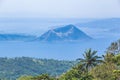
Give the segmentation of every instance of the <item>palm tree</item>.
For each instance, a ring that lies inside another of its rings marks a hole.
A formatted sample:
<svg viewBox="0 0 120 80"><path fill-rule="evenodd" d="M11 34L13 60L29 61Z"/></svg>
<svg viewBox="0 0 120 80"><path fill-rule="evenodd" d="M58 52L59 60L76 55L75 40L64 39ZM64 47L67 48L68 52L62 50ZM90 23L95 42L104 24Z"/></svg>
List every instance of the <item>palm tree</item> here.
<svg viewBox="0 0 120 80"><path fill-rule="evenodd" d="M112 42L110 46L108 47L107 52L108 53L116 54L120 53L120 40L115 41L117 42Z"/></svg>
<svg viewBox="0 0 120 80"><path fill-rule="evenodd" d="M80 63L83 67L83 69L84 67L86 71L88 71L93 67L97 65L101 62L102 62L101 57L100 57L96 55L97 51L93 51L90 49L89 49L85 51L85 55L84 53L83 56L85 58L81 59L83 58L76 59L80 61Z"/></svg>

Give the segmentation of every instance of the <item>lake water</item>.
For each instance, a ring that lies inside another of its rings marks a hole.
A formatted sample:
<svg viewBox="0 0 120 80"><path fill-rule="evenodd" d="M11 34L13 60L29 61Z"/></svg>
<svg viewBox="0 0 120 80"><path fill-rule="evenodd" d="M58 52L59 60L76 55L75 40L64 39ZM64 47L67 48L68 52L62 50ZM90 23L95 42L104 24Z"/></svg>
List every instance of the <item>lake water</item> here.
<svg viewBox="0 0 120 80"><path fill-rule="evenodd" d="M66 42L60 43L51 43L35 42L27 42L13 41L15 42L11 41L1 41L0 44L0 57L20 57L24 56L28 57L45 58L51 59L52 57L52 59L67 60L74 60L80 57L82 57L82 55L86 49L93 48L91 49L96 50L98 51L98 55L100 55L104 54L104 53L106 49L110 44L113 40L105 39L107 40L103 39L105 40L101 39L98 39L100 40L95 40L88 42L73 42L67 43L69 42L65 43Z"/></svg>

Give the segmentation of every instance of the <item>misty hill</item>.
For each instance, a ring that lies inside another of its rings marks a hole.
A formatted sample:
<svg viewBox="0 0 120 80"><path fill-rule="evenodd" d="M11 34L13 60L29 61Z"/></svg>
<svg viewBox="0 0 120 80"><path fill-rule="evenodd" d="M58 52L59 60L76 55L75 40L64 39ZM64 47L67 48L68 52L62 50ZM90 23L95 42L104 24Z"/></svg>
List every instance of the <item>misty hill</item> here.
<svg viewBox="0 0 120 80"><path fill-rule="evenodd" d="M61 75L64 71L65 72L73 66L74 62L75 61L61 61L50 59L40 59L25 57L18 57L14 58L0 58L0 79L2 79L6 80L6 79L3 78L7 78L7 80L13 80L17 80L15 79L23 75L33 75L33 76L42 74L47 73L53 76Z"/></svg>
<svg viewBox="0 0 120 80"><path fill-rule="evenodd" d="M0 34L0 41L28 41L33 40L37 37L34 36L21 34Z"/></svg>
<svg viewBox="0 0 120 80"><path fill-rule="evenodd" d="M93 21L91 21L86 23L82 23L78 24L82 27L86 27L95 28L116 28L120 27L120 18L112 18L110 19L101 19Z"/></svg>
<svg viewBox="0 0 120 80"><path fill-rule="evenodd" d="M113 38L111 39L115 38L118 39L120 35L119 36L120 28L120 18L112 18L108 19L99 19L97 20L84 23L79 23L75 25L79 26L80 29L87 32L88 34L95 38Z"/></svg>
<svg viewBox="0 0 120 80"><path fill-rule="evenodd" d="M53 29L49 30L39 37L38 40L43 41L48 41L52 42L57 41L80 41L93 39L91 37L86 34L82 31L77 28L76 26L72 25L66 25L66 26Z"/></svg>

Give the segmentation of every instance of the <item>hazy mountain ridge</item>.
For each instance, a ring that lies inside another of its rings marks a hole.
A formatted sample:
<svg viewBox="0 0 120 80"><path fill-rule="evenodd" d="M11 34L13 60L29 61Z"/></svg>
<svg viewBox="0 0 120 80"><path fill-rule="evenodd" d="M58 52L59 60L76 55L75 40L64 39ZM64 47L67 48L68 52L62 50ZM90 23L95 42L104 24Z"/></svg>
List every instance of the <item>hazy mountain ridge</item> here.
<svg viewBox="0 0 120 80"><path fill-rule="evenodd" d="M67 25L63 27L59 27L54 29L49 30L39 37L35 36L27 35L21 34L23 35L19 34L0 34L0 40L3 41L10 41L14 40L12 41L16 40L31 41L32 40L33 41L37 40L42 41L49 41L47 42L51 41L49 42L53 41L51 42L58 41L81 41L88 40L92 39L92 38L82 31L77 28L76 26L72 25Z"/></svg>
<svg viewBox="0 0 120 80"><path fill-rule="evenodd" d="M88 40L92 39L92 38L82 31L77 28L76 26L72 25L66 25L66 26L53 29L49 30L43 34L38 38L38 40L43 41L77 41Z"/></svg>
<svg viewBox="0 0 120 80"><path fill-rule="evenodd" d="M23 34L7 34L3 33L5 34L0 34L0 40L3 41L28 41L33 40L37 37L35 36Z"/></svg>
<svg viewBox="0 0 120 80"><path fill-rule="evenodd" d="M98 19L86 22L75 24L75 26L73 25L68 25L62 26L56 25L58 26L54 28L53 30L51 26L51 30L49 30L43 34L41 35L42 34L34 35L36 34L31 35L21 34L23 35L14 33L11 34L2 32L0 34L0 41L37 41L35 40L40 41L50 41L54 42L59 41L69 41L67 42L71 41L90 40L91 37L95 39L98 38L108 38L106 37L110 38L111 36L115 36L115 38L118 38L120 30L120 18L111 18L109 19ZM38 31L40 32L39 29ZM79 27L79 31L78 29Z"/></svg>
<svg viewBox="0 0 120 80"><path fill-rule="evenodd" d="M101 19L97 20L84 23L83 23L78 24L80 23L76 24L82 27L96 28L111 28L109 29L113 28L117 28L120 27L120 18L111 18L109 19Z"/></svg>
<svg viewBox="0 0 120 80"><path fill-rule="evenodd" d="M119 38L120 26L120 18L112 18L108 19L101 19L97 20L84 23L79 23L75 25L77 26L82 30L89 34L90 35L95 38L111 38L111 36L115 38Z"/></svg>

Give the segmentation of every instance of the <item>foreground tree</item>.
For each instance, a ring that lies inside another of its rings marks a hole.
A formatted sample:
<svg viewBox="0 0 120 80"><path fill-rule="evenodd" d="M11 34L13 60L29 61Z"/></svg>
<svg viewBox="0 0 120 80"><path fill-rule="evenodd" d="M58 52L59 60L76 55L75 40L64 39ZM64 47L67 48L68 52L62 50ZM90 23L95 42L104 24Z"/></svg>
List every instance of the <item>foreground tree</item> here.
<svg viewBox="0 0 120 80"><path fill-rule="evenodd" d="M18 80L32 80L33 76L22 76L17 79Z"/></svg>
<svg viewBox="0 0 120 80"><path fill-rule="evenodd" d="M92 68L90 72L92 76L93 76L95 80L116 80L114 77L114 73L113 72L116 68L116 66L115 65L111 63L112 64L108 63L106 64L100 64L100 65L93 68L93 70Z"/></svg>
<svg viewBox="0 0 120 80"><path fill-rule="evenodd" d="M116 80L120 80L120 70L115 70L113 71L114 75L114 79Z"/></svg>
<svg viewBox="0 0 120 80"><path fill-rule="evenodd" d="M82 58L76 59L79 61L77 65L75 66L70 70L64 74L60 77L60 80L93 80L93 76L89 73L90 69L102 62L101 57L100 57L96 55L97 51L92 51L91 49L87 49L89 50L85 51L85 55L84 53L83 56L85 58L81 59Z"/></svg>
<svg viewBox="0 0 120 80"><path fill-rule="evenodd" d="M79 60L81 65L88 71L93 67L97 65L102 62L101 57L100 57L96 55L97 51L93 51L90 49L89 49L85 51L85 55L84 53L83 56L85 58L81 59L83 58L76 59Z"/></svg>
<svg viewBox="0 0 120 80"><path fill-rule="evenodd" d="M92 75L89 74L85 72L85 71L82 66L83 65L79 65L79 64L75 66L70 70L63 74L59 77L59 80L93 80L93 79Z"/></svg>
<svg viewBox="0 0 120 80"><path fill-rule="evenodd" d="M112 44L108 47L107 52L108 53L116 54L120 53L120 39L116 41L111 43Z"/></svg>
<svg viewBox="0 0 120 80"><path fill-rule="evenodd" d="M116 56L112 53L105 53L107 54L103 55L103 60L104 58L103 62L106 63L111 63L109 64L113 63L114 64L116 62L115 57Z"/></svg>
<svg viewBox="0 0 120 80"><path fill-rule="evenodd" d="M50 76L47 74L43 74L39 76L37 76L32 78L32 80L57 80L55 78Z"/></svg>
<svg viewBox="0 0 120 80"><path fill-rule="evenodd" d="M90 74L91 72L91 76L92 74L95 79L96 80L120 80L120 54L116 53L118 54L108 53L106 53L103 57L103 62L105 63L101 63L101 64L97 66L92 69L91 68Z"/></svg>

